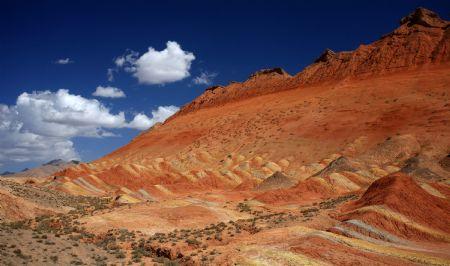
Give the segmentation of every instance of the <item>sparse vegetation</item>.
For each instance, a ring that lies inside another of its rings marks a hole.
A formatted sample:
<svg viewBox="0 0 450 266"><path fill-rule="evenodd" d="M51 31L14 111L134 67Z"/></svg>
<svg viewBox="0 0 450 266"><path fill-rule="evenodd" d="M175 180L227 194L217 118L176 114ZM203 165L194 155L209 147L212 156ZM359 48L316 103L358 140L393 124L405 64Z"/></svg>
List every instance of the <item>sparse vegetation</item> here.
<svg viewBox="0 0 450 266"><path fill-rule="evenodd" d="M237 206L240 212L251 212L251 209L247 202L240 202Z"/></svg>

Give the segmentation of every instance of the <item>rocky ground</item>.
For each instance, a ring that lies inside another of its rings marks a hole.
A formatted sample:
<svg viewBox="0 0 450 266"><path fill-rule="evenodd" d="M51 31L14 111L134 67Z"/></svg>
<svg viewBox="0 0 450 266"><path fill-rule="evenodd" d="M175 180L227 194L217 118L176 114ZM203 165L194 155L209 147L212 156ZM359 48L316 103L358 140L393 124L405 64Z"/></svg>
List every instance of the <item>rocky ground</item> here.
<svg viewBox="0 0 450 266"><path fill-rule="evenodd" d="M126 264L169 265L232 265L274 264L289 265L316 264L344 264L362 260L372 264L429 264L444 265L449 263L450 228L445 224L450 207L447 199L435 196L425 190L411 178L405 175L398 176L394 174L373 185L364 193L348 194L311 203L265 204L254 199L240 198L232 192L221 197L211 197L210 193L178 197L157 202L128 203L123 204L112 198L76 197L58 192L59 198L67 197L64 202L70 204L70 210L2 223L0 229L1 263L7 265L29 264L34 265L52 264L101 265ZM407 204L395 205L404 197L412 203L417 196L420 202L424 202L442 223L427 223L418 211L411 213ZM448 186L435 187L444 193L450 193ZM404 192L400 190L414 186L414 193ZM43 198L31 196L30 200ZM23 196L30 197L30 193ZM398 231L398 227L405 229Z"/></svg>
<svg viewBox="0 0 450 266"><path fill-rule="evenodd" d="M114 205L112 199L82 198L91 203L84 205L82 201L73 201L73 196L67 195L66 203L74 203L70 212L37 216L33 219L19 220L1 223L0 243L2 250L0 258L2 263L6 265L29 264L33 265L52 264L74 264L78 265L136 263L175 264L179 263L188 265L207 264L229 261L229 245L233 245L243 238L255 237L258 233L279 228L285 228L299 224L307 225L344 202L355 199L355 194L325 201L309 206L291 206L280 208L266 206L246 199L239 202L208 202L195 198L173 200L159 204L164 204L175 212L161 213L161 206L154 207L155 203L146 203L119 205ZM161 224L149 226L146 221L161 219ZM196 216L195 209L204 207L204 212ZM217 215L216 222L204 213ZM133 211L140 214L140 217L132 216ZM59 193L60 199L65 195ZM176 214L175 219L170 216Z"/></svg>

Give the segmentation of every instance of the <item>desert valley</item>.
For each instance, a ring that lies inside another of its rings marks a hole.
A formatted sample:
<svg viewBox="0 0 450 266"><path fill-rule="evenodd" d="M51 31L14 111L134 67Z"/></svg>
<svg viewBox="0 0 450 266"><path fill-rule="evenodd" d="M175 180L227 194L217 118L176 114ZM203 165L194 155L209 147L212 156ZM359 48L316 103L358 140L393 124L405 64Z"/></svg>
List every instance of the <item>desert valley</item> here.
<svg viewBox="0 0 450 266"><path fill-rule="evenodd" d="M0 265L274 265L450 265L450 23L431 10L419 8L402 18L397 28L369 44L362 44L353 51L336 52L328 49L306 68L292 75L280 68L263 69L252 74L245 81L210 87L164 122L143 131L128 144L93 162L52 162L40 168L0 178Z"/></svg>

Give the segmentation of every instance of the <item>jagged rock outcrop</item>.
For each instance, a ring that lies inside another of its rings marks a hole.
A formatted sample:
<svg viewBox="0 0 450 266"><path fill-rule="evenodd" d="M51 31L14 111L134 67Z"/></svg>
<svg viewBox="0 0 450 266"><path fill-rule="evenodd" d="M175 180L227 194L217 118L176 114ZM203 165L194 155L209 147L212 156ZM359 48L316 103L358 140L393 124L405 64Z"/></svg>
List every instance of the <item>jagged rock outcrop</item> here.
<svg viewBox="0 0 450 266"><path fill-rule="evenodd" d="M444 21L435 13L434 12L424 8L417 8L414 12L405 17L400 20L400 25L406 24L410 27L416 24L428 27L444 28L448 26L448 23Z"/></svg>
<svg viewBox="0 0 450 266"><path fill-rule="evenodd" d="M328 62L332 60L336 55L336 53L330 49L327 48L314 62L315 63L324 62Z"/></svg>
<svg viewBox="0 0 450 266"><path fill-rule="evenodd" d="M290 76L288 73L281 68L277 67L278 68L264 69L260 70L250 75L249 79L256 78L267 75L275 75Z"/></svg>

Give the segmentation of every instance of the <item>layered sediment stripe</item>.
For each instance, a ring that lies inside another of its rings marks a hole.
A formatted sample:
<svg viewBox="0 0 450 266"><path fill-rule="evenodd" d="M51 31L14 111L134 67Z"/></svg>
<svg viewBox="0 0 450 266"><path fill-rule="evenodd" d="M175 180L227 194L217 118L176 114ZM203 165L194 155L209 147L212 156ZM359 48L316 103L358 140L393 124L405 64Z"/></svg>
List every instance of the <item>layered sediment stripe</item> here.
<svg viewBox="0 0 450 266"><path fill-rule="evenodd" d="M416 230L432 236L437 239L442 240L446 242L450 242L450 236L448 233L438 230L429 227L418 223L403 215L383 205L374 205L370 206L366 206L355 210L348 214L362 214L372 212L376 213L383 216L388 220L393 220L400 223L405 224L405 226L413 228Z"/></svg>
<svg viewBox="0 0 450 266"><path fill-rule="evenodd" d="M173 195L173 192L172 192L168 189L165 187L161 185L155 185L156 188L160 191L167 195Z"/></svg>
<svg viewBox="0 0 450 266"><path fill-rule="evenodd" d="M351 247L357 248L364 251L376 253L382 256L390 256L410 261L411 262L424 264L429 265L450 265L450 259L448 259L432 256L428 254L400 249L392 246L382 245L375 244L361 239L347 237L329 232L321 231L315 231L309 234L310 237L319 237L333 242Z"/></svg>
<svg viewBox="0 0 450 266"><path fill-rule="evenodd" d="M295 253L289 251L281 250L269 247L263 246L254 245L252 246L248 246L241 249L241 253L244 253L246 257L242 257L238 260L240 265L268 265L266 266L275 265L308 265L312 266L319 265L332 265L327 262L311 258L303 254Z"/></svg>
<svg viewBox="0 0 450 266"><path fill-rule="evenodd" d="M333 227L332 230L337 230L343 235L364 240L375 243L380 244L384 241L395 243L399 243L406 244L407 241L391 234L390 233L367 224L360 220L352 219L353 220L348 220L339 225ZM353 230L352 227L355 227L357 231Z"/></svg>
<svg viewBox="0 0 450 266"><path fill-rule="evenodd" d="M99 189L85 180L83 177L79 177L81 178L74 179L73 182L78 185L89 191L90 191L94 194L101 195L105 194L105 191Z"/></svg>
<svg viewBox="0 0 450 266"><path fill-rule="evenodd" d="M69 182L65 182L61 184L61 189L66 192L75 195L88 196L92 196L92 192L70 181Z"/></svg>

